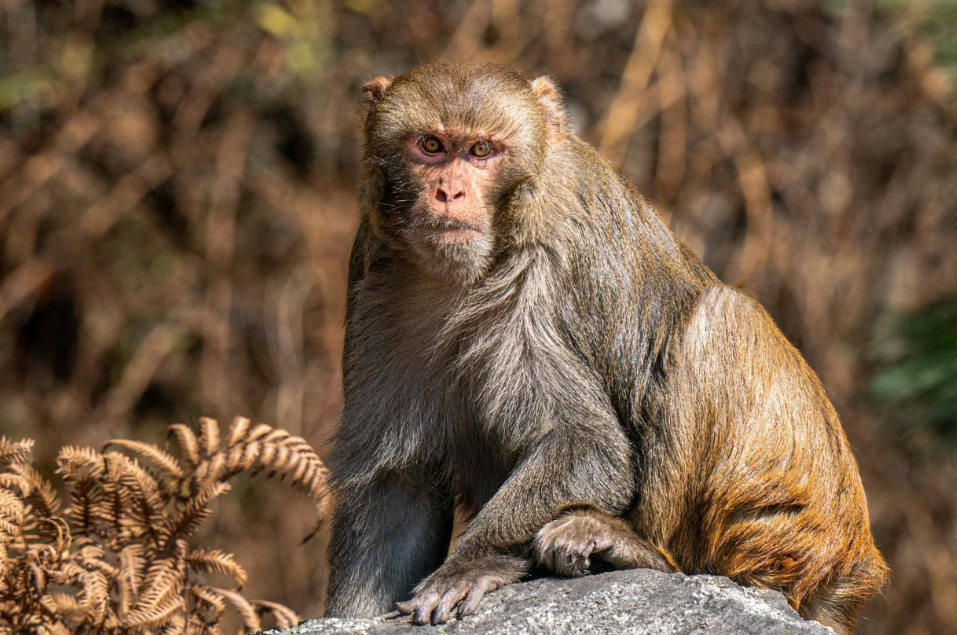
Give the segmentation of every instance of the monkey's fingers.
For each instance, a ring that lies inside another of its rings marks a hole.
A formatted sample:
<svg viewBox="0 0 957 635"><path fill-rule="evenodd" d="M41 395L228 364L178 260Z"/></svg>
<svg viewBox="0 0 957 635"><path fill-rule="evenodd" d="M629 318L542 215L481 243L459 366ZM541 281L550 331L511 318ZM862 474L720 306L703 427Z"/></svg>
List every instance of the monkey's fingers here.
<svg viewBox="0 0 957 635"><path fill-rule="evenodd" d="M407 615L412 614L412 620L414 624L422 625L430 623L432 614L441 597L439 593L434 591L417 593L415 597L409 601L397 603L396 606L400 612Z"/></svg>
<svg viewBox="0 0 957 635"><path fill-rule="evenodd" d="M572 545L574 546L564 546L564 549L555 549L554 564L553 571L559 575L569 577L580 577L588 573L588 570L591 565L590 556L592 552L590 546Z"/></svg>
<svg viewBox="0 0 957 635"><path fill-rule="evenodd" d="M551 522L538 532L533 542L535 557L539 563L559 575L573 577L585 575L591 564L590 557L596 548L596 544L591 532L584 532L576 527L582 523L565 519Z"/></svg>
<svg viewBox="0 0 957 635"><path fill-rule="evenodd" d="M603 549L596 550L593 555L607 563L617 570L640 568L641 564L634 554L630 549L622 548L619 546L613 545Z"/></svg>
<svg viewBox="0 0 957 635"><path fill-rule="evenodd" d="M624 537L620 541L607 546L603 544L601 549L596 549L593 555L605 561L617 569L649 568L665 572L673 572L678 570L677 566L667 558L649 542L639 538L631 537Z"/></svg>
<svg viewBox="0 0 957 635"><path fill-rule="evenodd" d="M570 567L574 567L574 553L580 553L580 549L569 540L568 528L575 521L574 517L565 517L546 524L536 535L533 541L533 547L536 559L540 564L553 571L562 575L567 575Z"/></svg>
<svg viewBox="0 0 957 635"><path fill-rule="evenodd" d="M465 599L460 605L457 613L459 619L474 613L487 592L497 589L500 586L494 581L487 578L482 578L472 585Z"/></svg>
<svg viewBox="0 0 957 635"><path fill-rule="evenodd" d="M434 625L446 623L451 617L452 610L469 592L469 584L460 582L454 586L444 594L432 614L431 623Z"/></svg>

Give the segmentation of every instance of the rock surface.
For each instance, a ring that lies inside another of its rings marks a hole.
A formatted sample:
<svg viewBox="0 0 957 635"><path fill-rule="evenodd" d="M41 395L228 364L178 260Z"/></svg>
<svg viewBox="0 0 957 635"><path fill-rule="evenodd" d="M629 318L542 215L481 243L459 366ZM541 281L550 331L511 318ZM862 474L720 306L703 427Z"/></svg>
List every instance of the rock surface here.
<svg viewBox="0 0 957 635"><path fill-rule="evenodd" d="M740 587L726 578L711 576L687 576L640 569L607 573L572 579L545 578L508 586L485 597L476 614L441 626L418 626L398 620L320 619L307 621L295 628L266 631L271 635L427 635L437 633L500 635L547 635L579 633L593 635L627 634L632 635L833 635L833 631L815 622L802 620L777 592Z"/></svg>

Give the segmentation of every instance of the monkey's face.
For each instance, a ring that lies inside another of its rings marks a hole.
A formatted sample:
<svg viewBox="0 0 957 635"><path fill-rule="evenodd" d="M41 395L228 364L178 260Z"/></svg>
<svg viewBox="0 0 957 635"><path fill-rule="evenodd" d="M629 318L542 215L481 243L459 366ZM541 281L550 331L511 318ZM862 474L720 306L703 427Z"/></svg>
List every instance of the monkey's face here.
<svg viewBox="0 0 957 635"><path fill-rule="evenodd" d="M408 182L414 185L407 194L412 203L400 219L399 235L417 258L431 270L449 274L457 278L473 278L484 269L495 247L493 220L497 195L495 191L508 150L505 141L490 134L469 134L465 131L436 127L403 140L403 157Z"/></svg>
<svg viewBox="0 0 957 635"><path fill-rule="evenodd" d="M505 67L476 67L476 73L463 77L461 72L452 73L443 65L422 66L392 81L378 77L365 87L374 96L366 122L366 157L370 178L382 180L375 189L373 227L427 273L467 284L485 273L503 242L500 238L502 214L518 184L540 171L548 139L543 111L527 79Z"/></svg>

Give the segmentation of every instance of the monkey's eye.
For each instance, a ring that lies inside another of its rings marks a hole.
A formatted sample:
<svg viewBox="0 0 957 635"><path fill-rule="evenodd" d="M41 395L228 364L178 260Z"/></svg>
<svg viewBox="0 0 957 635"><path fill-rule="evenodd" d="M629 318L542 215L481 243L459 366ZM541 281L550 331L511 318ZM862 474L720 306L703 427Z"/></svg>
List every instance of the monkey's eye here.
<svg viewBox="0 0 957 635"><path fill-rule="evenodd" d="M420 146L426 153L435 154L444 151L444 147L440 139L434 136L427 136L420 142Z"/></svg>
<svg viewBox="0 0 957 635"><path fill-rule="evenodd" d="M492 145L486 141L479 141L472 145L469 152L474 156L481 158L487 157L492 151Z"/></svg>

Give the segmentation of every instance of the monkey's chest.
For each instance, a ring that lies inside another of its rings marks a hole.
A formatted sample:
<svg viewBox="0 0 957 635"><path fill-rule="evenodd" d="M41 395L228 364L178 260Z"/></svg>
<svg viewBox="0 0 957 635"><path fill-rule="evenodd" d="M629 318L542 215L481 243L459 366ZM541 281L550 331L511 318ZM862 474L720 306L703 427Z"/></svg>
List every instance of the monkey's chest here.
<svg viewBox="0 0 957 635"><path fill-rule="evenodd" d="M357 361L348 377L347 410L370 415L356 419L381 431L381 442L407 456L408 451L441 466L441 472L450 475L458 499L465 507L480 508L504 482L517 464L554 424L562 397L569 387L567 380L576 376L552 328L533 309L490 302L467 306L432 306L413 291L408 297L392 297L388 303L360 307L350 325L351 354Z"/></svg>
<svg viewBox="0 0 957 635"><path fill-rule="evenodd" d="M554 422L555 393L560 389L560 380L542 370L552 362L545 361L545 354L535 349L538 343L518 337L502 338L502 333L486 332L479 330L461 338L454 354L439 368L430 368L428 372L445 378L440 399L445 415L438 418L440 425L447 425L443 435L446 440L444 455L458 502L467 509L477 511L498 491L518 464L541 440Z"/></svg>

